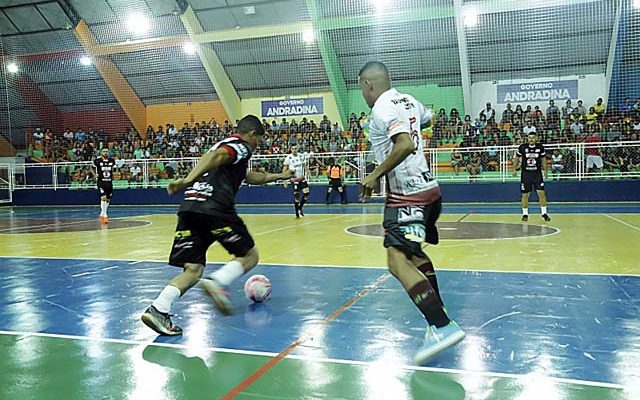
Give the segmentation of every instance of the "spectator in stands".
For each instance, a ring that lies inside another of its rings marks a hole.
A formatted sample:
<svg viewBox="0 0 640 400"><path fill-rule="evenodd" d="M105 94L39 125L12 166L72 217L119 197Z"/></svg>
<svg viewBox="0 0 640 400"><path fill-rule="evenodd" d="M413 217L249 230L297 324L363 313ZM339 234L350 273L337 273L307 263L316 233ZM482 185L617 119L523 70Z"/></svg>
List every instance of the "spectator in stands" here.
<svg viewBox="0 0 640 400"><path fill-rule="evenodd" d="M598 118L604 116L606 108L603 102L603 100L601 97L597 99L596 104L595 104L589 109L593 108L595 112L598 116Z"/></svg>
<svg viewBox="0 0 640 400"><path fill-rule="evenodd" d="M560 111L555 104L554 100L549 100L549 106L547 109L547 113L546 117L547 121L547 129L559 129L560 115Z"/></svg>
<svg viewBox="0 0 640 400"><path fill-rule="evenodd" d="M595 131L592 131L589 137L585 141L586 168L588 173L593 172L597 169L602 169L604 165L603 166L603 161L598 144L600 143L600 139Z"/></svg>
<svg viewBox="0 0 640 400"><path fill-rule="evenodd" d="M526 126L523 128L523 132L524 136L528 136L531 133L537 133L537 131L536 127L532 125L532 122L530 118L529 120L527 120Z"/></svg>
<svg viewBox="0 0 640 400"><path fill-rule="evenodd" d="M438 113L435 123L436 126L446 126L448 123L448 119L446 111L444 108L441 108Z"/></svg>
<svg viewBox="0 0 640 400"><path fill-rule="evenodd" d="M342 129L339 125L338 122L335 122L333 126L332 133L335 135L341 135L342 133Z"/></svg>
<svg viewBox="0 0 640 400"><path fill-rule="evenodd" d="M598 118L598 114L596 110L595 106L593 106L589 108L589 110L585 116L586 126L587 128L590 127L596 123Z"/></svg>
<svg viewBox="0 0 640 400"><path fill-rule="evenodd" d="M532 113L532 117L534 126L540 130L544 129L545 121L544 115L542 111L539 106L536 105Z"/></svg>
<svg viewBox="0 0 640 400"><path fill-rule="evenodd" d="M528 121L526 120L531 120L533 117L533 110L531 105L527 105L525 110L524 113L524 122Z"/></svg>
<svg viewBox="0 0 640 400"><path fill-rule="evenodd" d="M323 117L319 125L319 131L323 133L327 133L331 131L331 122L328 118L327 115L323 115Z"/></svg>
<svg viewBox="0 0 640 400"><path fill-rule="evenodd" d="M134 163L130 168L130 177L129 181L132 182L142 182L143 180L142 169L138 163Z"/></svg>
<svg viewBox="0 0 640 400"><path fill-rule="evenodd" d="M487 101L485 108L479 112L479 117L482 121L483 116L487 124L494 124L495 122L495 111L492 107L491 103Z"/></svg>
<svg viewBox="0 0 640 400"><path fill-rule="evenodd" d="M289 124L286 119L287 118L282 118L281 122L279 126L279 132L280 134L284 134L288 133L289 128Z"/></svg>
<svg viewBox="0 0 640 400"><path fill-rule="evenodd" d="M571 117L574 111L574 108L570 99L569 99L565 101L565 106L562 107L561 111L563 120L565 125L567 125L570 123Z"/></svg>
<svg viewBox="0 0 640 400"><path fill-rule="evenodd" d="M524 112L521 105L517 103L516 108L513 117L512 122L513 126L517 128L522 126L524 118Z"/></svg>
<svg viewBox="0 0 640 400"><path fill-rule="evenodd" d="M451 165L453 169L456 176L459 175L460 168L464 168L464 160L460 152L457 148L453 148L451 155Z"/></svg>
<svg viewBox="0 0 640 400"><path fill-rule="evenodd" d="M577 112L578 115L583 116L585 115L587 110L586 109L583 104L583 102L582 100L578 100L578 105L575 107L574 112Z"/></svg>
<svg viewBox="0 0 640 400"><path fill-rule="evenodd" d="M469 158L468 162L466 167L469 174L470 182L475 182L477 176L481 173L482 169L481 163L482 161L480 152L474 151Z"/></svg>
<svg viewBox="0 0 640 400"><path fill-rule="evenodd" d="M506 108L502 113L501 124L509 124L509 126L512 122L514 112L513 112L511 103L507 103Z"/></svg>
<svg viewBox="0 0 640 400"><path fill-rule="evenodd" d="M81 129L83 128L78 128L75 134L75 140L79 142L84 142L86 139L86 133Z"/></svg>
<svg viewBox="0 0 640 400"><path fill-rule="evenodd" d="M73 141L74 137L74 133L68 128L66 128L63 134L63 138L69 143L70 143Z"/></svg>
<svg viewBox="0 0 640 400"><path fill-rule="evenodd" d="M629 97L627 97L626 99L625 97L623 104L621 104L618 108L619 113L622 117L627 118L631 116L631 113L634 107L634 105Z"/></svg>
<svg viewBox="0 0 640 400"><path fill-rule="evenodd" d="M457 126L462 124L462 121L459 112L457 108L453 108L450 110L449 117L449 124L452 126Z"/></svg>
<svg viewBox="0 0 640 400"><path fill-rule="evenodd" d="M44 131L43 133L39 127L37 128L36 128L32 135L34 140L36 144L41 144L44 138Z"/></svg>
<svg viewBox="0 0 640 400"><path fill-rule="evenodd" d="M501 130L498 139L498 145L501 146L507 146L511 145L511 139L508 135L507 131L505 130Z"/></svg>
<svg viewBox="0 0 640 400"><path fill-rule="evenodd" d="M289 125L289 134L296 134L299 130L299 126L295 119L292 119L290 124Z"/></svg>
<svg viewBox="0 0 640 400"><path fill-rule="evenodd" d="M554 174L559 174L563 172L565 168L565 162L563 154L558 150L560 149L554 149L554 150L551 156L551 166L552 164L551 173Z"/></svg>
<svg viewBox="0 0 640 400"><path fill-rule="evenodd" d="M581 120L575 120L570 124L570 129L572 136L573 140L582 140L583 138L583 133L585 129L584 125L579 121Z"/></svg>

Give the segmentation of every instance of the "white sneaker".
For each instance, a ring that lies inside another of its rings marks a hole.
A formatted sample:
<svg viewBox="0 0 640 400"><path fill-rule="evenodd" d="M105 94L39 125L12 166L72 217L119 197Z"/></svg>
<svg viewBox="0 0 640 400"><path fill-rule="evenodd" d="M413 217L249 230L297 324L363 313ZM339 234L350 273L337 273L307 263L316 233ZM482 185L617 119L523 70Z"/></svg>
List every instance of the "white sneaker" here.
<svg viewBox="0 0 640 400"><path fill-rule="evenodd" d="M229 292L221 285L217 281L213 279L208 278L204 278L200 280L200 284L208 295L214 302L219 311L226 315L231 315L233 312L233 305L229 298Z"/></svg>
<svg viewBox="0 0 640 400"><path fill-rule="evenodd" d="M462 340L466 335L464 331L452 320L449 324L441 328L437 328L434 326L428 326L425 335L424 343L420 350L415 355L414 359L417 364L422 365L426 363L438 353L455 344Z"/></svg>

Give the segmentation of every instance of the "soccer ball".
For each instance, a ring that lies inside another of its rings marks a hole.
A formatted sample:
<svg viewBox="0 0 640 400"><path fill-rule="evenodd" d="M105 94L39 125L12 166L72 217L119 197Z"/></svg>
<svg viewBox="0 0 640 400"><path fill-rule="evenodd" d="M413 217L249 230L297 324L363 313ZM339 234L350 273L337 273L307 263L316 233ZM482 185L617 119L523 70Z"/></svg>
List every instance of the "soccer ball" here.
<svg viewBox="0 0 640 400"><path fill-rule="evenodd" d="M244 289L246 297L250 300L257 302L262 302L268 299L272 289L272 286L270 281L266 276L262 275L253 275L245 281Z"/></svg>

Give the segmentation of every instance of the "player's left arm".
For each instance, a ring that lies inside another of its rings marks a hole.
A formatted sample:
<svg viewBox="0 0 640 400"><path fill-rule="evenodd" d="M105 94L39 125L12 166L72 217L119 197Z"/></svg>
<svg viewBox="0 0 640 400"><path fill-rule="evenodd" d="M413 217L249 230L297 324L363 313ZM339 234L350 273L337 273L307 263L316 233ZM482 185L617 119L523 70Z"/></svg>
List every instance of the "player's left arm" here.
<svg viewBox="0 0 640 400"><path fill-rule="evenodd" d="M245 180L246 183L254 185L261 185L279 180L285 180L291 178L296 172L288 169L279 174L275 174L260 172L248 171Z"/></svg>
<svg viewBox="0 0 640 400"><path fill-rule="evenodd" d="M549 164L549 158L548 158L545 150L543 146L542 148L541 155L543 158L542 163L544 171L544 178L547 179L548 179Z"/></svg>
<svg viewBox="0 0 640 400"><path fill-rule="evenodd" d="M186 178L181 178L169 183L167 190L170 194L174 194L186 188L206 173L210 171L218 168L223 165L233 162L232 155L227 148L221 147L213 151L207 153L201 157L197 164L189 173Z"/></svg>

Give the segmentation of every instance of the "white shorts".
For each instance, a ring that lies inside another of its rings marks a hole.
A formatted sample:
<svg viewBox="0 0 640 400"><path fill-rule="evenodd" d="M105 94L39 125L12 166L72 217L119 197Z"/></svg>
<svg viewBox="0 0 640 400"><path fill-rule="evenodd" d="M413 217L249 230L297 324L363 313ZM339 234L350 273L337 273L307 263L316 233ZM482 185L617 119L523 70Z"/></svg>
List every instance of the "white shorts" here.
<svg viewBox="0 0 640 400"><path fill-rule="evenodd" d="M603 169L603 161L601 156L592 155L588 155L586 159L586 168L589 169L594 167L594 166L599 169Z"/></svg>

